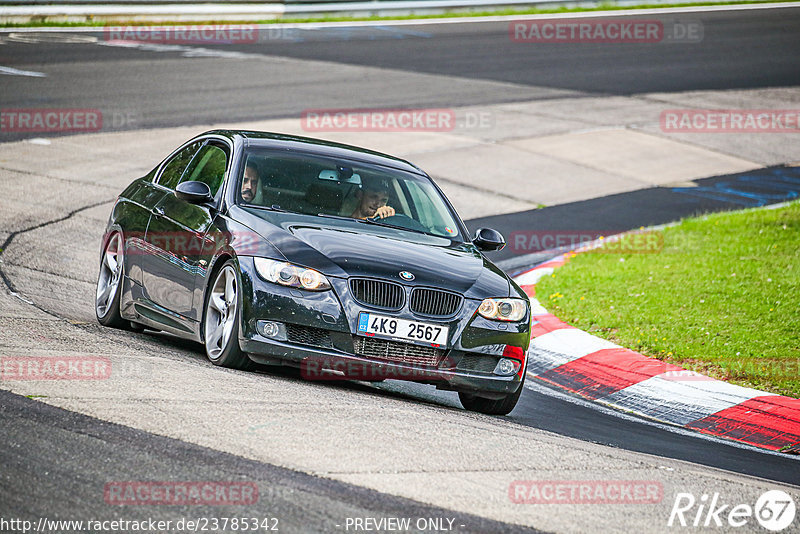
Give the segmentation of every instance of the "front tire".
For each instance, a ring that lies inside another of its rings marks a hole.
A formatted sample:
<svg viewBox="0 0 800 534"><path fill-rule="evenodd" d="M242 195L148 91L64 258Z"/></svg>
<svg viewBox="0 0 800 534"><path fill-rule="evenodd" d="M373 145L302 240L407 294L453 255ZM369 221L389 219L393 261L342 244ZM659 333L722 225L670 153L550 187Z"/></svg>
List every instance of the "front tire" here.
<svg viewBox="0 0 800 534"><path fill-rule="evenodd" d="M239 279L237 272L236 263L232 260L228 260L216 274L207 294L205 308L203 316L203 335L206 353L209 360L215 365L235 369L246 370L253 367L253 363L241 349L238 342L239 326L239 311L241 307L241 295Z"/></svg>
<svg viewBox="0 0 800 534"><path fill-rule="evenodd" d="M516 405L522 393L524 382L524 377L518 389L515 393L511 394L499 399L489 399L477 396L469 393L459 392L459 398L463 407L467 410L490 415L506 415L512 411Z"/></svg>

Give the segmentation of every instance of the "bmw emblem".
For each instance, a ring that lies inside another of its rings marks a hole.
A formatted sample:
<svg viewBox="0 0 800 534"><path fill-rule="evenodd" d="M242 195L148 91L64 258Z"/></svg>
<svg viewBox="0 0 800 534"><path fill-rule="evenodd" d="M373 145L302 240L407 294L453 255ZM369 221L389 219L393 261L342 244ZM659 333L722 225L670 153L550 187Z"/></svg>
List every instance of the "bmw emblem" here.
<svg viewBox="0 0 800 534"><path fill-rule="evenodd" d="M406 271L401 271L399 274L401 278L407 281L410 281L415 279L415 275L410 272Z"/></svg>

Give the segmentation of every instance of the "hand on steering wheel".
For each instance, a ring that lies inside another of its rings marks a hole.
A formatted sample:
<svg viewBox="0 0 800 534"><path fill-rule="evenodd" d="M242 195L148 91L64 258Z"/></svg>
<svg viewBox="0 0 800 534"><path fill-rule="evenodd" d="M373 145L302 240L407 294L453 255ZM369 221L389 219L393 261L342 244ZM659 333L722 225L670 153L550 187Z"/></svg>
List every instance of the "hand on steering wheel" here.
<svg viewBox="0 0 800 534"><path fill-rule="evenodd" d="M375 219L380 219L393 216L395 215L395 209L388 205L386 206L382 206L376 210L375 214L370 218Z"/></svg>

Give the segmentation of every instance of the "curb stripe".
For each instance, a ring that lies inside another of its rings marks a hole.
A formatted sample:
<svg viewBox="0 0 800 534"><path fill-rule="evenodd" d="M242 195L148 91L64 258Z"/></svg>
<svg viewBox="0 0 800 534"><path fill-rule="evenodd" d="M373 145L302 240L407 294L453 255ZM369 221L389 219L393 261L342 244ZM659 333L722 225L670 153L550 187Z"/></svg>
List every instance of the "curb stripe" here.
<svg viewBox="0 0 800 534"><path fill-rule="evenodd" d="M529 351L528 373L536 376L556 368L604 348L613 348L618 347L609 341L599 339L575 328L566 328L553 331L533 339Z"/></svg>
<svg viewBox="0 0 800 534"><path fill-rule="evenodd" d="M556 330L563 329L573 329L576 328L562 321L551 314L541 314L533 317L531 329L531 334L532 338L538 338Z"/></svg>
<svg viewBox="0 0 800 534"><path fill-rule="evenodd" d="M602 349L620 347L609 341L598 338L574 327L555 330L550 332L532 340L532 346L537 349L540 349L563 355L566 361L572 361L578 358L581 358Z"/></svg>
<svg viewBox="0 0 800 534"><path fill-rule="evenodd" d="M800 444L800 400L781 396L771 396L756 397L737 405L687 425L688 428L692 428L704 433L754 444L773 450Z"/></svg>
<svg viewBox="0 0 800 534"><path fill-rule="evenodd" d="M683 426L726 409L757 396L763 395L763 392L733 385L713 379L705 381L681 381L655 376L621 390L601 399L605 403L621 407L660 420Z"/></svg>
<svg viewBox="0 0 800 534"><path fill-rule="evenodd" d="M541 266L514 277L515 282L521 286L528 286L532 287L541 280L542 277L552 274L554 271L554 267L541 267ZM534 295L529 293L529 297Z"/></svg>
<svg viewBox="0 0 800 534"><path fill-rule="evenodd" d="M541 269L546 269L550 268L553 269L564 265L567 260L567 256L564 254L562 254L537 266L536 270Z"/></svg>
<svg viewBox="0 0 800 534"><path fill-rule="evenodd" d="M521 289L531 298L535 298L535 285L531 284L519 284Z"/></svg>
<svg viewBox="0 0 800 534"><path fill-rule="evenodd" d="M664 363L644 356L628 349L620 347L600 350L544 373L539 378L565 388L591 400L606 396L664 372L681 370L680 366Z"/></svg>

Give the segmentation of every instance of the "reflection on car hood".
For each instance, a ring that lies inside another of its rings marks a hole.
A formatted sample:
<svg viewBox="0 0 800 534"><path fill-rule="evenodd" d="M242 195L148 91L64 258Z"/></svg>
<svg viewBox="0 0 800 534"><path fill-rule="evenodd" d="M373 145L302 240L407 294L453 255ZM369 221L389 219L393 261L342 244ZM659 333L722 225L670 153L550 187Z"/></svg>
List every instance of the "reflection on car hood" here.
<svg viewBox="0 0 800 534"><path fill-rule="evenodd" d="M472 298L499 297L508 296L510 290L507 276L482 256L471 243L452 244L448 239L402 231L403 239L392 237L394 231L378 228L345 221L340 225L336 221L257 210L246 210L248 214L257 215L258 223L251 226L271 242L290 262L316 269L327 275L343 277L360 276L382 278L398 282L429 286L456 291ZM414 282L408 282L399 277L402 270L414 274Z"/></svg>

